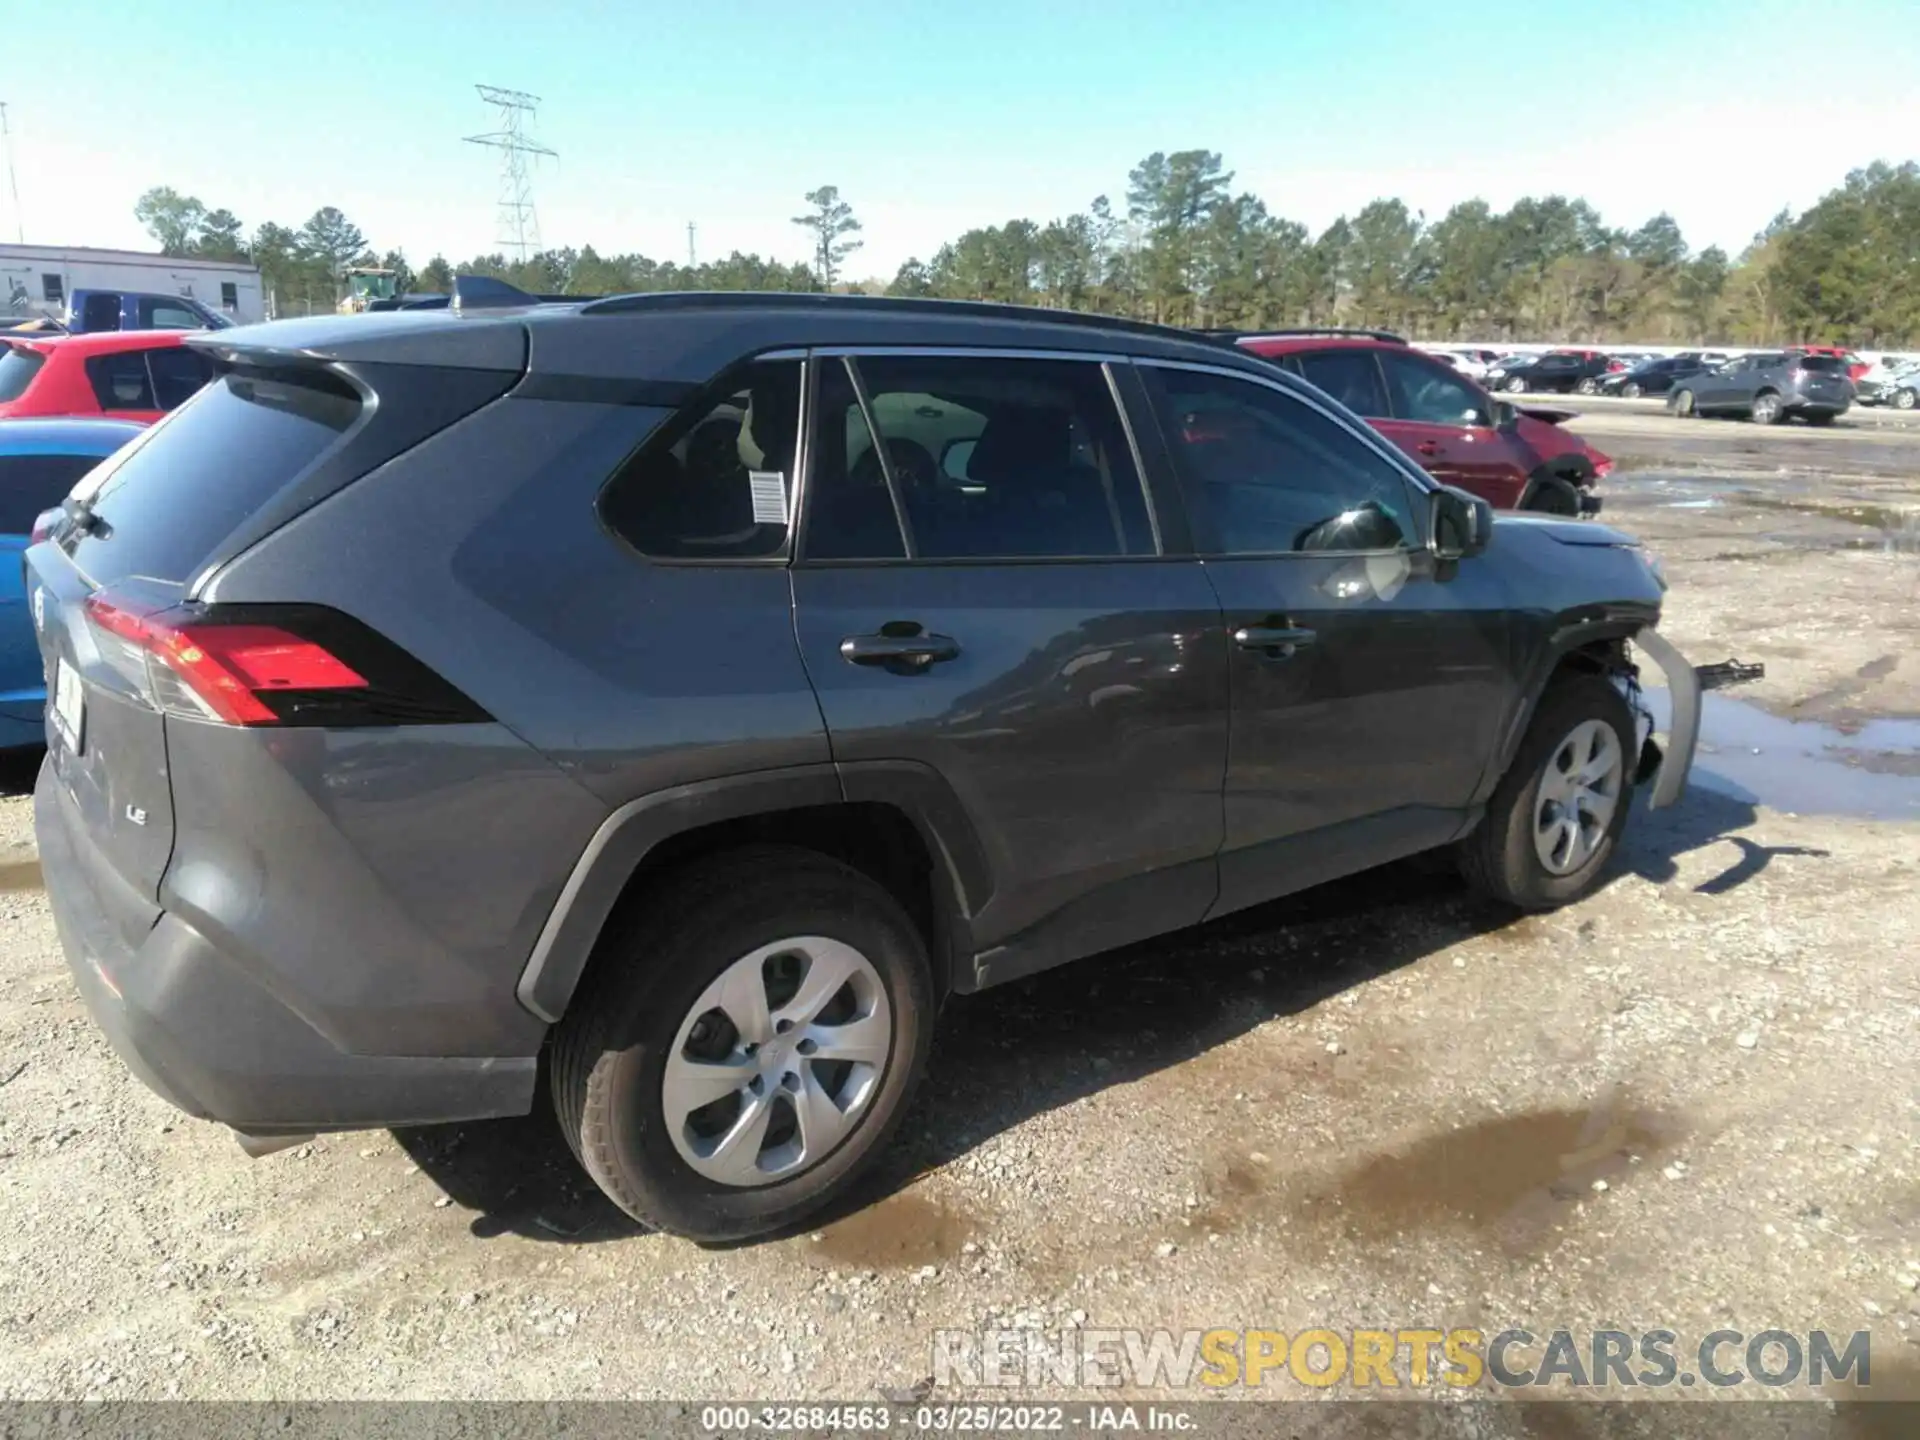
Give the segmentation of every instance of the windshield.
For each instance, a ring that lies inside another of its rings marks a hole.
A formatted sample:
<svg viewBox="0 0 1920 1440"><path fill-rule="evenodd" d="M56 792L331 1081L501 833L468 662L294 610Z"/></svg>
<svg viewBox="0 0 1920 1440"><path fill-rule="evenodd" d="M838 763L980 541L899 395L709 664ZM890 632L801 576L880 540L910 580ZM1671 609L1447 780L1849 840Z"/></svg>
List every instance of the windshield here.
<svg viewBox="0 0 1920 1440"><path fill-rule="evenodd" d="M1844 372L1847 368L1845 362L1835 357L1827 355L1807 355L1799 358L1798 367L1805 371L1832 373Z"/></svg>

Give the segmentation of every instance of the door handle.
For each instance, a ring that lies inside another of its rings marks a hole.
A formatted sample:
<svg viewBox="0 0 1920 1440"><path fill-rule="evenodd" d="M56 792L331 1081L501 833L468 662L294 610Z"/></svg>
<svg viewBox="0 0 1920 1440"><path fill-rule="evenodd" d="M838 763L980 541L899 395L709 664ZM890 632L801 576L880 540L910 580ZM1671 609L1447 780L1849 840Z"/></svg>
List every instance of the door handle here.
<svg viewBox="0 0 1920 1440"><path fill-rule="evenodd" d="M1422 441L1415 446L1416 450L1420 455L1430 457L1438 456L1441 452L1441 447L1437 441Z"/></svg>
<svg viewBox="0 0 1920 1440"><path fill-rule="evenodd" d="M1269 659L1289 659L1300 649L1317 643L1317 633L1310 629L1276 626L1259 625L1239 628L1233 634L1233 642L1241 649L1261 652Z"/></svg>
<svg viewBox="0 0 1920 1440"><path fill-rule="evenodd" d="M839 649L844 660L857 665L877 665L898 671L912 671L934 663L955 660L960 653L959 644L949 637L929 633L889 634L884 633L848 636L841 643Z"/></svg>

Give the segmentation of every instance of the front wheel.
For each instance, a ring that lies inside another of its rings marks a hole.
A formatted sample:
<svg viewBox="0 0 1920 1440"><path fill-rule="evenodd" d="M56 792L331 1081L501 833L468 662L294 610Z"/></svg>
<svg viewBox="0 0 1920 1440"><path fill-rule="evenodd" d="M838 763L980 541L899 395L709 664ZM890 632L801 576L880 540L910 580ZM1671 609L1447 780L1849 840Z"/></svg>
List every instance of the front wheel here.
<svg viewBox="0 0 1920 1440"><path fill-rule="evenodd" d="M1895 408L1902 410L1912 410L1920 400L1914 389L1906 388L1896 392L1892 401Z"/></svg>
<svg viewBox="0 0 1920 1440"><path fill-rule="evenodd" d="M1590 378L1583 378L1577 383L1576 390L1578 394L1589 395L1597 393L1599 388L1597 380Z"/></svg>
<svg viewBox="0 0 1920 1440"><path fill-rule="evenodd" d="M1635 729L1632 714L1620 691L1604 676L1575 673L1554 680L1543 694L1529 729L1476 830L1458 845L1457 858L1464 878L1479 891L1524 910L1549 910L1578 900L1594 890L1624 828L1631 799Z"/></svg>
<svg viewBox="0 0 1920 1440"><path fill-rule="evenodd" d="M1527 382L1523 376L1510 376L1505 380L1504 389L1510 393L1524 393L1527 388Z"/></svg>
<svg viewBox="0 0 1920 1440"><path fill-rule="evenodd" d="M898 901L864 874L808 849L757 845L678 871L630 914L625 930L604 936L590 975L557 1031L552 1055L553 1097L564 1134L585 1169L615 1205L654 1228L702 1240L734 1239L783 1228L824 1205L847 1186L891 1134L928 1059L934 1005L925 945Z"/></svg>

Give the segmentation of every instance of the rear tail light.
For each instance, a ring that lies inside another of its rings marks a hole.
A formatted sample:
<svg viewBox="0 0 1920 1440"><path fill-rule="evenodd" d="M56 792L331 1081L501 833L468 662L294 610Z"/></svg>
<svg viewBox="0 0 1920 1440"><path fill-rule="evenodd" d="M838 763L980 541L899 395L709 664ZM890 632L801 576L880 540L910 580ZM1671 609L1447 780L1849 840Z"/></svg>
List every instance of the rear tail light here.
<svg viewBox="0 0 1920 1440"><path fill-rule="evenodd" d="M478 706L407 653L344 613L317 605L221 605L146 609L138 601L105 590L88 595L84 608L107 661L138 686L149 703L168 713L235 726L364 726L478 722L490 718Z"/></svg>

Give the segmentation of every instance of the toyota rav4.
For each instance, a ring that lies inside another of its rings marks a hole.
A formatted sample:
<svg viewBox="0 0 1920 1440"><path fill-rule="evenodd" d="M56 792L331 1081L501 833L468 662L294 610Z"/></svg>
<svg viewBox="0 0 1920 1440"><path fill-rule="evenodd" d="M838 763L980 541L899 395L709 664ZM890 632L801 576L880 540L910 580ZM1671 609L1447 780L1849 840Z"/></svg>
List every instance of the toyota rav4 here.
<svg viewBox="0 0 1920 1440"><path fill-rule="evenodd" d="M190 337L218 372L203 392L91 474L25 562L51 700L34 819L61 942L92 1013L135 1074L181 1109L231 1125L256 1153L316 1132L526 1114L543 1064L566 1138L606 1195L643 1222L703 1238L772 1231L822 1206L887 1142L925 1066L940 1002L1436 846L1452 848L1470 882L1522 909L1575 901L1602 877L1640 783L1663 805L1680 793L1696 735L1698 680L1657 634L1664 581L1635 542L1598 524L1506 516L1430 477L1324 393L1251 356L1171 330L1047 311L847 297L650 295L545 306L492 286L444 311L287 321ZM1663 759L1635 703L1635 650L1667 670L1675 701Z"/></svg>

